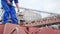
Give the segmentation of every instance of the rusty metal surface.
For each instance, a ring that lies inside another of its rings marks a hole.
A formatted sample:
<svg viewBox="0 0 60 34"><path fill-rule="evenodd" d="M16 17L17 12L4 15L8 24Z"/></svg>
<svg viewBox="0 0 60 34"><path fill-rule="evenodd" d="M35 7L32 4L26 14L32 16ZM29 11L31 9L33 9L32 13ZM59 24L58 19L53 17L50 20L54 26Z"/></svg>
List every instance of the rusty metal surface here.
<svg viewBox="0 0 60 34"><path fill-rule="evenodd" d="M58 16L52 16L54 17L50 17L44 18L38 21L36 21L33 23L34 22L26 24L26 26L34 26L46 24L50 24L60 22L60 17Z"/></svg>
<svg viewBox="0 0 60 34"><path fill-rule="evenodd" d="M4 34L10 34L13 29L15 29L17 27L18 28L18 34L60 34L60 29L58 30L58 29L53 29L49 27L48 29L47 27L41 27L41 28L40 27L26 27L26 26L15 25L15 24L5 24L5 25L0 25L0 34L3 34L3 32L4 32ZM13 32L13 34L16 34L16 31L15 32ZM2 30L5 29L4 31ZM5 31L5 32L4 31Z"/></svg>
<svg viewBox="0 0 60 34"><path fill-rule="evenodd" d="M0 24L0 34L3 34L4 29L4 25Z"/></svg>

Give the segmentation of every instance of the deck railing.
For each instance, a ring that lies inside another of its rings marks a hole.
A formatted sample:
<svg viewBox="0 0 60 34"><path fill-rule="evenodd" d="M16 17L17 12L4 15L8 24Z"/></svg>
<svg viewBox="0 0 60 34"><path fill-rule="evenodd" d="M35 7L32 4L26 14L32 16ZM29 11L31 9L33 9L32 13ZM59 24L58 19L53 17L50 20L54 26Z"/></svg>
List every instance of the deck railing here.
<svg viewBox="0 0 60 34"><path fill-rule="evenodd" d="M45 14L55 15L53 16L57 15L60 16L60 14L54 13L43 11L36 10L27 8L20 7L18 7L24 11L28 10L26 11L32 11L36 13L36 14L41 13L47 13ZM1 12L0 17L1 19L4 12L3 8L0 8L1 11L0 12ZM2 20L3 19L0 20L1 22ZM15 6L15 8L16 8L16 7ZM18 11L17 10L17 12L18 12ZM38 12L39 13L37 13L37 12Z"/></svg>

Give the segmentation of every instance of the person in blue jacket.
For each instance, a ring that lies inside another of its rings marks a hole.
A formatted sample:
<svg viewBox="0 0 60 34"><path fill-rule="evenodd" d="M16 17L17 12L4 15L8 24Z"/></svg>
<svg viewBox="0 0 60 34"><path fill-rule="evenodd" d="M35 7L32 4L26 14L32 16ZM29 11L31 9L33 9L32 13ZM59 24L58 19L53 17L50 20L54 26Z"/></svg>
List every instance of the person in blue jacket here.
<svg viewBox="0 0 60 34"><path fill-rule="evenodd" d="M18 0L1 0L1 3L4 10L5 10L2 22L2 24L4 24L8 23L9 18L9 14L10 15L12 19L12 23L14 24L18 24L18 20L16 16L16 12L13 5L12 6L13 2L14 1L16 6L19 12L18 1Z"/></svg>

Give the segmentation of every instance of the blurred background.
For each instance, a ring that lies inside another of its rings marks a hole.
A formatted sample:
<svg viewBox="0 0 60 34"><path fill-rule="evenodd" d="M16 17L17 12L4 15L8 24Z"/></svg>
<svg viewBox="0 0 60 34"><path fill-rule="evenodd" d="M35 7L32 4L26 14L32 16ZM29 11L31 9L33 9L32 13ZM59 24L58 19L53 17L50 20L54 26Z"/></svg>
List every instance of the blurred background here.
<svg viewBox="0 0 60 34"><path fill-rule="evenodd" d="M22 11L20 12L24 15L24 19L28 21L30 21L39 20L39 19L52 16L51 12L52 13L56 14L60 14L60 0L19 0L19 7L21 7L20 11ZM2 11L4 12L4 10L0 9L0 20L1 19L2 14L3 16ZM1 0L0 1L0 8L2 7L1 4ZM13 4L15 7L14 1ZM16 8L16 11L18 14L17 10ZM23 8L23 9L22 10L22 8ZM31 11L31 9L32 9L32 10ZM40 12L39 13L39 11L40 11Z"/></svg>

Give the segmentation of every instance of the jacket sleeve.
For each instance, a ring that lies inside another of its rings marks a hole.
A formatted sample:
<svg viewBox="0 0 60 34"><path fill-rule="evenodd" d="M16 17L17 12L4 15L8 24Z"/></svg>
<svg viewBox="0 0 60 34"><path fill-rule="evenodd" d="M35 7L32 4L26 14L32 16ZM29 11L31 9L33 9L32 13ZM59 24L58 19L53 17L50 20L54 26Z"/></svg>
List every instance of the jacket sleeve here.
<svg viewBox="0 0 60 34"><path fill-rule="evenodd" d="M18 0L14 0L15 3L18 3Z"/></svg>

